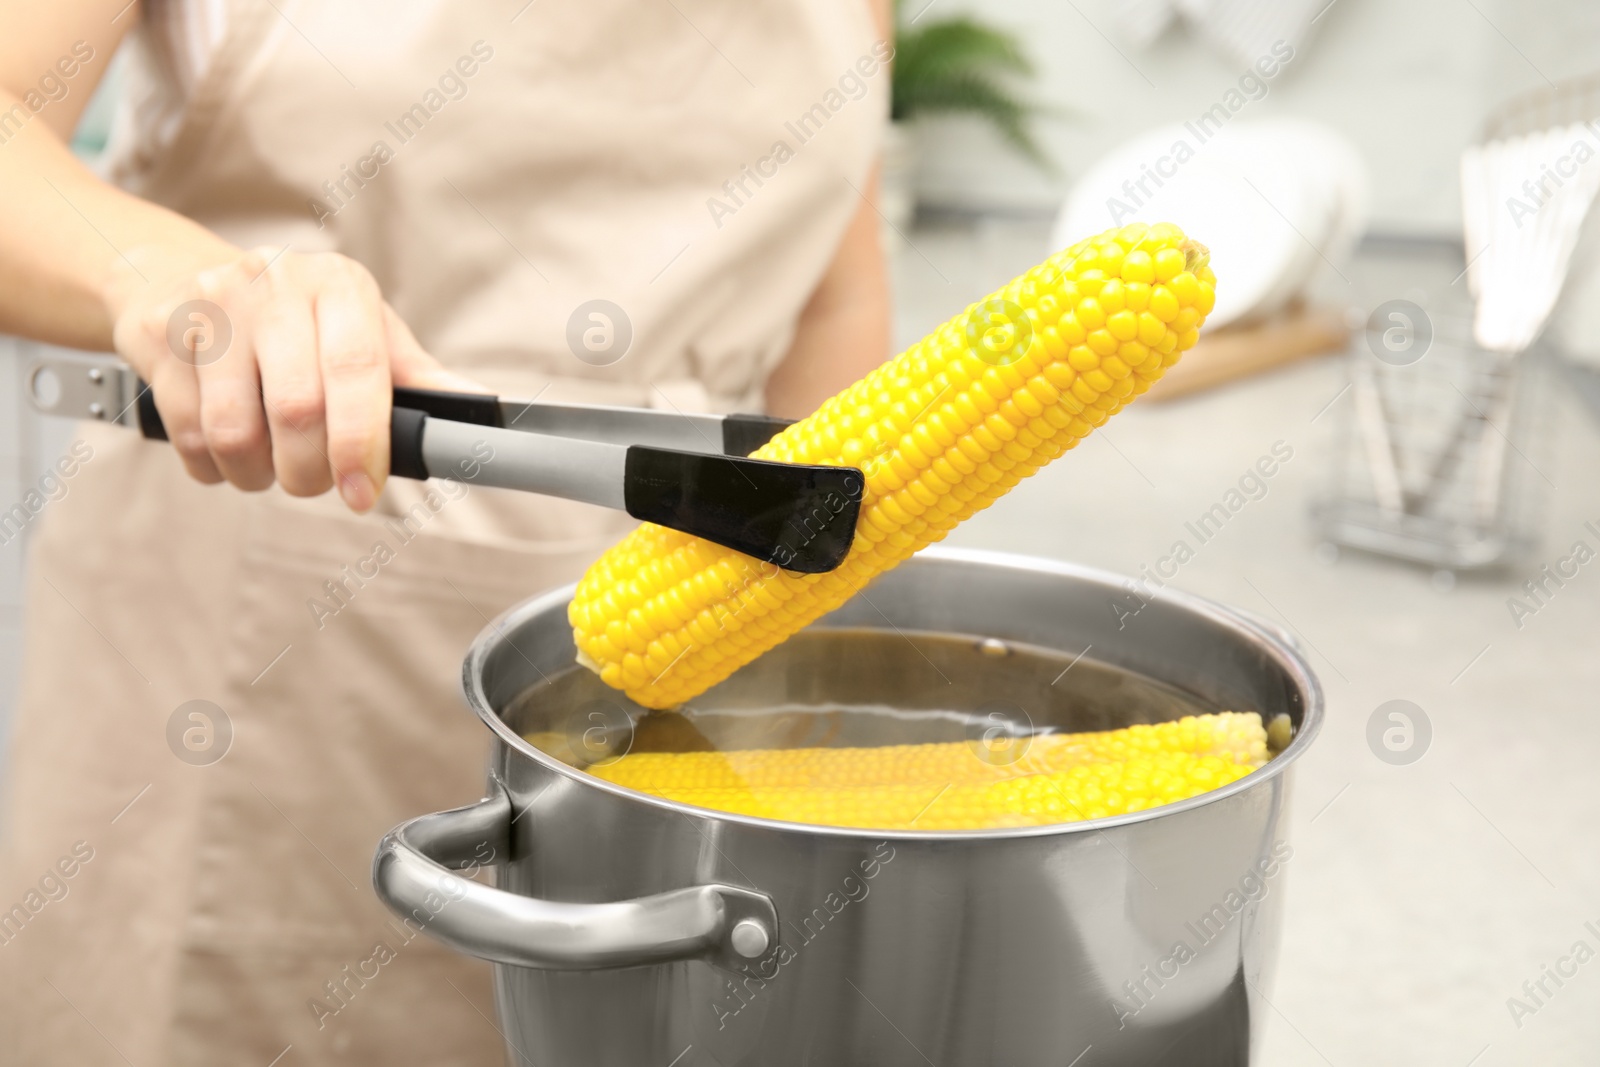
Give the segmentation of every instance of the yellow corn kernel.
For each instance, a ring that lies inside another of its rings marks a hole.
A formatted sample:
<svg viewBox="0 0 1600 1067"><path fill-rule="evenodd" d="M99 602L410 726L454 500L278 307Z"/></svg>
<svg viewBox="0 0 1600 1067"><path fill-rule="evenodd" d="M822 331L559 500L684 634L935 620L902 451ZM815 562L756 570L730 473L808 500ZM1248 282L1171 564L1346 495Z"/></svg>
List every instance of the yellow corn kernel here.
<svg viewBox="0 0 1600 1067"><path fill-rule="evenodd" d="M1028 776L986 786L954 789L931 803L927 812L917 819L915 829L977 829L995 825L1034 825L1108 817L1181 801L1227 784L1250 773L1253 768L1216 756L1200 756L1172 752L1135 757L1126 761L1083 765L1066 772Z"/></svg>
<svg viewBox="0 0 1600 1067"><path fill-rule="evenodd" d="M591 770L595 777L648 792L659 787L840 786L988 780L1044 772L1058 772L1083 763L1119 760L1162 752L1178 752L1199 756L1218 756L1259 767L1267 758L1266 734L1258 713L1223 712L1109 731L1002 737L991 742L961 741L866 747L751 749L675 753L635 752ZM529 738L542 746L549 740Z"/></svg>
<svg viewBox="0 0 1600 1067"><path fill-rule="evenodd" d="M753 457L781 462L859 466L867 479L852 550L839 568L825 575L798 575L675 531L645 523L594 564L579 584L570 612L580 661L645 707L666 708L697 695L846 600L873 578L934 541L1079 440L1189 348L1215 290L1207 252L1173 225L1113 229L1067 249L956 317L768 442ZM1137 378L1108 376L1095 349L1110 357L1135 337L1153 336L1159 323L1163 336L1146 344L1164 357ZM928 475L931 459L918 431L952 442L944 456L969 458L974 469L953 486L945 474ZM1061 429L1047 436L1034 430L1029 409L1009 399L1036 386L1054 386L1058 396L1039 428ZM1136 293L1157 323L1119 307L1109 313L1100 298L1114 280L1109 301L1113 306ZM678 604L692 606L695 616L683 621ZM781 588L775 602L759 592ZM1050 413L1072 417L1063 427ZM943 493L960 504L946 508Z"/></svg>
<svg viewBox="0 0 1600 1067"><path fill-rule="evenodd" d="M1258 713L1222 712L1109 731L997 738L993 743L965 741L855 748L752 749L722 752L636 753L588 769L597 778L676 801L735 813L796 822L884 829L976 829L1067 821L1126 813L1180 800L1231 782L1267 762L1268 736ZM564 737L541 734L528 739L571 762Z"/></svg>
<svg viewBox="0 0 1600 1067"><path fill-rule="evenodd" d="M731 813L816 825L889 830L975 830L1080 821L1129 813L1180 801L1220 787L1251 773L1252 767L1219 757L1168 751L1117 762L1083 764L1063 772L1045 772L983 782L890 784L826 788L790 785L673 786L654 791L665 799Z"/></svg>
<svg viewBox="0 0 1600 1067"><path fill-rule="evenodd" d="M804 785L665 785L649 791L679 803L780 821L875 830L983 830L1099 819L1175 803L1237 781L1255 768L1214 755L1192 755L1186 752L1161 752L1104 763L1084 763L1071 769L981 781L834 786L826 789Z"/></svg>

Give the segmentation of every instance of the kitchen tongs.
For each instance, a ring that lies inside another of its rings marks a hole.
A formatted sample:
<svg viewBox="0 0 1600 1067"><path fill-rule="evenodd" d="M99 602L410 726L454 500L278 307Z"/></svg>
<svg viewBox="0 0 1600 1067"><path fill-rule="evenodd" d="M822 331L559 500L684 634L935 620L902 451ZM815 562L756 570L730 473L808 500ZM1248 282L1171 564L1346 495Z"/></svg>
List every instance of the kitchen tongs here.
<svg viewBox="0 0 1600 1067"><path fill-rule="evenodd" d="M848 467L790 464L746 458L790 423L760 415L714 415L592 405L574 405L396 387L391 425L391 475L417 479L433 477L555 496L625 511L631 516L708 540L794 572L823 573L840 566L852 544L864 487L862 471ZM107 421L139 429L147 439L167 440L149 388L124 364L102 358L50 354L31 361L26 378L32 406L47 414Z"/></svg>

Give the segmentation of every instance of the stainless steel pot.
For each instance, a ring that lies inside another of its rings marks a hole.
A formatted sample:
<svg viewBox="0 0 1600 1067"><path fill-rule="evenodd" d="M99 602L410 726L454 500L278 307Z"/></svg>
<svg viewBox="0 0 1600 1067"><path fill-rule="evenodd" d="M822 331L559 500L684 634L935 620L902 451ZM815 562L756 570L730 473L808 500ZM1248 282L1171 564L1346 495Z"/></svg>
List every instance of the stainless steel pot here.
<svg viewBox="0 0 1600 1067"><path fill-rule="evenodd" d="M1168 591L1142 603L1116 575L1039 559L947 549L925 551L812 628L889 633L917 652L917 632L955 633L1084 657L1084 679L1106 664L1170 686L1211 707L1259 711L1293 730L1283 750L1262 769L1222 789L1153 811L1062 825L973 832L874 832L782 823L703 810L636 793L587 775L524 740L530 731L616 734L612 713L551 680L573 664L567 588L525 602L488 627L464 662L466 698L494 734L488 800L404 823L382 841L373 867L376 890L398 914L463 952L496 961L498 1012L514 1064L614 1067L692 1067L699 1064L912 1067L1252 1064L1291 847L1282 839L1287 772L1319 729L1323 703L1316 677L1290 640L1272 627L1211 602ZM1043 727L1098 728L1172 715L1150 700L1073 690L1075 668L1052 683L1031 680L1000 696ZM704 705L847 688L845 662L799 640L776 649L706 696ZM909 667L887 663L872 685L911 706L959 706L1012 683L1002 654L990 670L951 678L910 681ZM451 871L493 866L495 888ZM991 640L981 654L1007 652Z"/></svg>

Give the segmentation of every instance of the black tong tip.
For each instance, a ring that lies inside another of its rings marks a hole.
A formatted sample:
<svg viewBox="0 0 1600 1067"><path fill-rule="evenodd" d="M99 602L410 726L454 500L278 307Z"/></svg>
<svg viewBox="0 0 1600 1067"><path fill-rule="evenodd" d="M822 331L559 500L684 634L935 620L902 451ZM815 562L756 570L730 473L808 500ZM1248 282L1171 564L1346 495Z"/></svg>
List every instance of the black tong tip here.
<svg viewBox="0 0 1600 1067"><path fill-rule="evenodd" d="M864 491L863 472L849 467L791 464L635 446L628 449L625 487L627 510L634 517L688 533L798 573L823 573L837 568L847 556L854 537Z"/></svg>

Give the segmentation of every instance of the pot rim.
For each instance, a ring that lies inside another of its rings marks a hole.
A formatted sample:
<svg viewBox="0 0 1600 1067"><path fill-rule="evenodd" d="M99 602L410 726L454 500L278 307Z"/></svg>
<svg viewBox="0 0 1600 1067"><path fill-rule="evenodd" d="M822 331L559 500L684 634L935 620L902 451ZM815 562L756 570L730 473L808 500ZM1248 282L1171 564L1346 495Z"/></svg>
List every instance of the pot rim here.
<svg viewBox="0 0 1600 1067"><path fill-rule="evenodd" d="M482 667L492 649L526 619L570 602L576 588L576 582L550 590L514 605L490 622L475 638L462 664L462 686L468 705L505 746L583 787L599 789L621 799L687 817L726 822L768 831L860 839L917 841L1014 839L1100 832L1180 814L1222 801L1262 785L1279 776L1304 753L1321 729L1324 712L1324 694L1316 675L1285 630L1204 597L1163 586L1155 595L1241 634L1255 638L1300 688L1306 702L1301 724L1290 744L1262 767L1226 785L1185 800L1137 812L1073 822L979 830L879 830L784 821L732 813L685 804L627 788L590 775L538 749L512 730L492 707L481 681ZM1112 571L1036 556L992 550L933 546L911 557L1004 567L1100 582L1128 580Z"/></svg>

